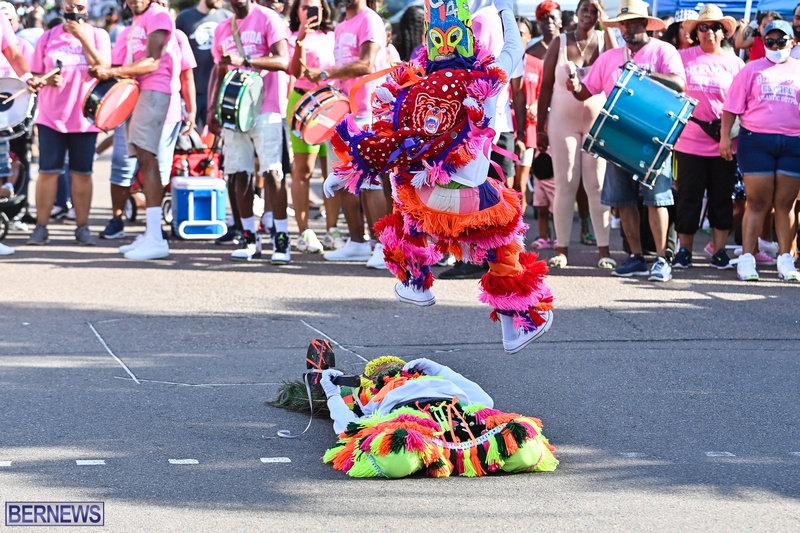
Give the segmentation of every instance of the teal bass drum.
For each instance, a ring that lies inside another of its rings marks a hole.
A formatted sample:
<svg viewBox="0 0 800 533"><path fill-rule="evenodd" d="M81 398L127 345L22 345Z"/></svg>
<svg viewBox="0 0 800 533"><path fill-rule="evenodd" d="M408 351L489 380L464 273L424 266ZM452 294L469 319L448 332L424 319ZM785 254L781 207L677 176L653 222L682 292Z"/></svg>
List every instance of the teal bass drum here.
<svg viewBox="0 0 800 533"><path fill-rule="evenodd" d="M252 130L260 113L264 97L264 87L263 80L258 72L244 69L232 69L225 76L221 85L218 99L217 112L221 126L226 128L245 133Z"/></svg>
<svg viewBox="0 0 800 533"><path fill-rule="evenodd" d="M679 93L649 77L647 72L629 61L623 67L623 71L583 144L583 149L596 156L602 157L634 175L635 179L651 189L698 102L683 93Z"/></svg>

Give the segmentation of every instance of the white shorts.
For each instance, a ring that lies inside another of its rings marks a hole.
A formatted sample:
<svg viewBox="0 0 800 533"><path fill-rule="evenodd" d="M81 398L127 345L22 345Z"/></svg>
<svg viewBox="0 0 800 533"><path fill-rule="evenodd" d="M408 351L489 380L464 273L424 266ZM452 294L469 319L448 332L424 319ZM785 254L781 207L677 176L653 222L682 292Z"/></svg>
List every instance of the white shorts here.
<svg viewBox="0 0 800 533"><path fill-rule="evenodd" d="M533 179L534 184L533 205L535 207L553 207L555 188L555 179L546 179L548 180Z"/></svg>
<svg viewBox="0 0 800 533"><path fill-rule="evenodd" d="M534 153L534 148L527 148L524 153L520 162L520 166L530 168L532 165Z"/></svg>
<svg viewBox="0 0 800 533"><path fill-rule="evenodd" d="M239 132L226 128L222 131L224 164L224 173L229 175L241 172L253 173L255 169L255 157L258 157L260 170L264 172L269 171L282 171L283 124L284 120L279 113L264 113L259 115L252 130L246 133Z"/></svg>

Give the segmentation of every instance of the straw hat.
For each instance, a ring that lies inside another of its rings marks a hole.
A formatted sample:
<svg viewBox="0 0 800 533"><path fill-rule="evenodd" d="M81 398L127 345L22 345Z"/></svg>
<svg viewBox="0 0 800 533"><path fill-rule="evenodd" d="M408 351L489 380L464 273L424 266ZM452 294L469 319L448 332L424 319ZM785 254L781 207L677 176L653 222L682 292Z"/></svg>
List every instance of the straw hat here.
<svg viewBox="0 0 800 533"><path fill-rule="evenodd" d="M620 23L626 21L636 19L645 19L648 21L646 31L656 31L665 29L665 23L660 19L649 15L648 9L649 5L641 0L622 0L619 7L619 12L618 16L603 23L604 27L619 27Z"/></svg>
<svg viewBox="0 0 800 533"><path fill-rule="evenodd" d="M711 4L706 4L700 12L699 17L695 20L687 20L682 23L684 29L690 33L701 23L707 23L720 22L724 27L728 37L732 36L737 26L735 19L729 16L724 16L722 11L717 5Z"/></svg>

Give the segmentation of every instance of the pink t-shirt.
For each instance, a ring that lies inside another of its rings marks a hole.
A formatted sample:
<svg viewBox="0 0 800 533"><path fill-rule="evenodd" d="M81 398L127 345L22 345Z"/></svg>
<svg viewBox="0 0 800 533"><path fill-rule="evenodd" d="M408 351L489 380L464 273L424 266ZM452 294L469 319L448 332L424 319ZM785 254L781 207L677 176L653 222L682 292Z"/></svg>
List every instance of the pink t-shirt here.
<svg viewBox="0 0 800 533"><path fill-rule="evenodd" d="M675 74L685 79L683 64L677 50L670 44L656 39L650 38L647 44L629 58L637 65L658 74ZM622 73L621 67L625 62L626 47L607 50L602 53L595 62L586 77L581 81L591 94L605 93L606 97L613 91L614 85Z"/></svg>
<svg viewBox="0 0 800 533"><path fill-rule="evenodd" d="M249 14L243 19L236 19L239 31L242 47L246 55L252 58L268 56L271 54L271 46L276 43L287 38L288 31L286 25L276 12L253 3ZM269 71L258 71L254 69L248 69L259 72L264 79L264 101L260 113L278 113L285 112L286 88L281 93L280 80L276 78L267 79ZM227 54L239 55L232 32L231 25L234 18L229 18L219 23L215 29L212 55L216 63L220 62L223 47ZM285 102L282 107L280 101Z"/></svg>
<svg viewBox="0 0 800 533"><path fill-rule="evenodd" d="M334 54L335 37L333 32L314 32L307 34L304 40L305 54L305 60L307 67L315 69L326 70L336 65ZM294 87L304 90L312 90L325 83L319 84L315 84L302 76L295 81ZM294 51L296 46L297 32L293 32L288 39L289 57L293 57Z"/></svg>
<svg viewBox="0 0 800 533"><path fill-rule="evenodd" d="M382 18L373 10L365 8L352 18L342 21L335 29L335 59L337 68L357 61L360 57L360 50L363 43L374 42L380 46L375 61L373 72L387 68L385 49L386 45L386 34ZM371 81L363 86L354 97L357 107L356 115L360 117L371 117L371 99L376 87L376 81ZM341 81L340 86L343 91L350 96L350 90L357 83L358 78Z"/></svg>
<svg viewBox="0 0 800 533"><path fill-rule="evenodd" d="M740 116L741 126L753 132L772 134L781 134L789 136L800 136L800 61L791 59L781 64L775 64L764 58L749 63L735 76L729 90L723 109Z"/></svg>
<svg viewBox="0 0 800 533"><path fill-rule="evenodd" d="M122 30L113 46L111 53L111 60L112 66L116 66L125 65L127 53L128 34L131 28L128 26Z"/></svg>
<svg viewBox="0 0 800 533"><path fill-rule="evenodd" d="M724 51L718 55L706 54L699 45L679 51L686 72L686 93L699 101L692 115L699 120L709 122L721 117L724 103L734 77L744 66L744 62L730 51ZM678 152L708 157L719 157L719 146L694 122L689 120L675 147Z"/></svg>
<svg viewBox="0 0 800 533"><path fill-rule="evenodd" d="M20 46L20 39L15 35L8 19L4 15L0 17L0 51L4 51L10 46L15 45ZM4 54L0 52L0 78L18 78L17 74L11 66Z"/></svg>
<svg viewBox="0 0 800 533"><path fill-rule="evenodd" d="M64 83L59 87L44 85L39 92L37 124L43 125L61 133L98 132L84 117L82 111L83 100L95 80L87 75L89 65L80 42L76 37L64 31L61 24L45 32L38 41L30 65L32 73L45 74L54 69L58 60L62 63L61 73ZM89 41L93 43L100 56L109 57L111 48L109 35L106 31L86 23L81 26Z"/></svg>
<svg viewBox="0 0 800 533"><path fill-rule="evenodd" d="M402 62L398 51L394 45L390 43L386 48L386 57L388 66L394 65Z"/></svg>
<svg viewBox="0 0 800 533"><path fill-rule="evenodd" d="M170 104L165 121L166 124L173 124L182 120L181 105L182 98L180 76L183 71L195 68L197 64L188 39L184 32L176 29L167 46L170 52L171 57L178 57L179 64L179 68L173 70L171 84L171 97Z"/></svg>
<svg viewBox="0 0 800 533"><path fill-rule="evenodd" d="M147 40L149 35L157 31L167 31L167 44L175 30L175 25L168 11L155 3L151 3L147 10L139 16L134 18L130 33L126 34L125 38L129 41L128 45L132 50L132 62L134 63L147 56ZM179 64L179 60L169 53L170 47L166 45L160 59L158 69L152 73L137 77L141 89L171 94L171 88L172 70Z"/></svg>

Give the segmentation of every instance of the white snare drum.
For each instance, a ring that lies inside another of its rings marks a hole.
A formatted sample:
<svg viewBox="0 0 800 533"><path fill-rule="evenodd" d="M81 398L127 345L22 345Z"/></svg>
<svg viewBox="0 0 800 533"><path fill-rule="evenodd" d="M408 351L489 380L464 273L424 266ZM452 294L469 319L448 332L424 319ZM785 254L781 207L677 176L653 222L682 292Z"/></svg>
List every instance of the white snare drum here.
<svg viewBox="0 0 800 533"><path fill-rule="evenodd" d="M5 104L1 103L8 97L28 87L26 83L16 78L0 78L0 140L10 140L21 136L26 133L33 124L37 111L37 98L35 93L26 91L15 99Z"/></svg>

